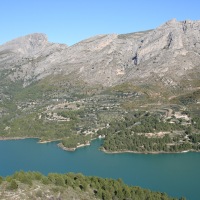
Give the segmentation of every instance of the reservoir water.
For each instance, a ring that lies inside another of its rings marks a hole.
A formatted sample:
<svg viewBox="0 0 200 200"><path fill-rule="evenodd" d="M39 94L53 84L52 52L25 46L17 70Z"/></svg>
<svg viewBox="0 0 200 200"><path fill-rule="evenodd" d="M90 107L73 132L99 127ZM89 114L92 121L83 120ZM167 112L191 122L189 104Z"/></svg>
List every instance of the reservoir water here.
<svg viewBox="0 0 200 200"><path fill-rule="evenodd" d="M51 172L62 173L73 172L78 173L82 173L85 175L92 175L111 178L121 178L126 183L130 185L139 186L156 191L165 192L171 196L178 197L183 196L190 200L195 200L200 199L200 172L200 153L190 152L192 153L170 154L158 154L154 155L144 154L132 154L128 153L120 154L106 154L98 150L101 144L101 140L96 140L92 142L92 145L78 149L74 152L67 152L57 147L57 143L55 142L43 144L38 144L36 139L27 139L23 140L0 141L0 176L5 176L13 174L16 171L22 170L27 171L38 171L46 175Z"/></svg>

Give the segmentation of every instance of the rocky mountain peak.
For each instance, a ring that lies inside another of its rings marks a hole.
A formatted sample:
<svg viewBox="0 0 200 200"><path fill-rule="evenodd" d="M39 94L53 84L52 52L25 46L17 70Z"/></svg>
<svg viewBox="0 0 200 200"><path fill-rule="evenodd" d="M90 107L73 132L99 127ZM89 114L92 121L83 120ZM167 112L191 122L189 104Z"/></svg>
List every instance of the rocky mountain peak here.
<svg viewBox="0 0 200 200"><path fill-rule="evenodd" d="M98 84L106 86L111 86L129 80L144 80L154 75L160 77L168 76L174 80L183 75L195 67L200 66L200 21L190 21L192 20L179 21L173 19L153 30L119 35L115 34L98 35L87 39L69 47L65 45L52 43L48 42L46 35L37 33L18 38L0 46L0 69L12 70L9 75L9 78L14 81L19 79L23 81L25 86L30 84L31 82L45 78L45 77L57 74L67 75L74 74L79 79L91 84Z"/></svg>
<svg viewBox="0 0 200 200"><path fill-rule="evenodd" d="M158 57L162 54L166 55L167 54L172 53L175 55L186 55L188 51L194 51L199 50L200 34L199 36L200 26L200 21L192 21L188 20L180 22L175 19L172 19L164 24L157 28L153 31L146 35L142 38L135 55L137 55L135 57L137 61L135 62L137 65L150 59Z"/></svg>
<svg viewBox="0 0 200 200"><path fill-rule="evenodd" d="M176 20L178 19L174 18L170 20L165 23L164 25L171 26L178 25L176 24L180 22Z"/></svg>
<svg viewBox="0 0 200 200"><path fill-rule="evenodd" d="M40 33L35 33L31 34L24 36L19 37L10 41L4 44L7 45L16 44L20 45L24 45L25 42L25 44L28 43L34 43L39 45L45 42L48 42L48 39L46 34Z"/></svg>
<svg viewBox="0 0 200 200"><path fill-rule="evenodd" d="M46 35L41 33L35 33L20 37L8 42L1 46L0 50L5 50L17 53L19 53L27 55L33 54L37 52L42 48L43 48L49 43Z"/></svg>

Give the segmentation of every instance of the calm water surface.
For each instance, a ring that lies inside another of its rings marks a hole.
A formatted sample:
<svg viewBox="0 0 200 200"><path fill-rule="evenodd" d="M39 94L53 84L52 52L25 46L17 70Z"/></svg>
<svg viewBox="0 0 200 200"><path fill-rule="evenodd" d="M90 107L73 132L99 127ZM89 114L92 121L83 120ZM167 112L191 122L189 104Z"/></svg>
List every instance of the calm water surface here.
<svg viewBox="0 0 200 200"><path fill-rule="evenodd" d="M165 192L172 196L178 197L183 196L190 200L196 200L200 199L200 153L165 154L152 155L136 154L106 154L98 150L98 149L101 144L101 140L97 140L93 141L91 146L81 148L73 152L64 151L57 147L57 143L55 142L44 144L38 144L36 139L27 139L23 140L0 141L0 175L3 176L11 175L16 171L22 170L27 171L38 171L44 174L48 174L50 172L64 173L69 172L80 172L86 175L92 175L113 178L122 178L124 182L130 185L135 185L151 189L151 190Z"/></svg>

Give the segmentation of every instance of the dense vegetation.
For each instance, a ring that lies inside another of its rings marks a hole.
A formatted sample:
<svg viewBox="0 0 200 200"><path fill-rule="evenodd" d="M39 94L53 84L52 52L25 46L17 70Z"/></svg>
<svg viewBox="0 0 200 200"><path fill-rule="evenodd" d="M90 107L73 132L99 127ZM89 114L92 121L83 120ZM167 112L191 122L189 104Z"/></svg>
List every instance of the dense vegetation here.
<svg viewBox="0 0 200 200"><path fill-rule="evenodd" d="M173 101L180 104L187 105L197 103L200 98L200 90L196 90L196 91L183 95L181 95L174 99Z"/></svg>
<svg viewBox="0 0 200 200"><path fill-rule="evenodd" d="M121 134L116 136L117 135L110 135L106 138L104 142L103 147L106 151L127 151L142 152L146 153L147 152L179 152L187 150L193 150L191 149L198 151L200 150L200 146L197 144L192 144L188 142L185 142L181 144L173 143L176 142L177 138L172 139L168 136L170 135L166 135L162 138L147 138L146 136L142 135L138 135L134 134L132 135L126 132L126 133Z"/></svg>
<svg viewBox="0 0 200 200"><path fill-rule="evenodd" d="M179 121L175 123L164 122L158 115L153 115L147 112L139 112L134 115L127 115L124 120L112 122L109 127L98 131L98 134L105 134L106 136L103 145L103 150L110 151L123 151L146 152L178 152L192 149L198 151L200 150L200 146L199 144L200 138L200 134L195 133L192 134L191 130L192 124L188 127L181 125ZM193 122L195 127L198 128L199 121L195 118L195 123ZM159 135L158 133L162 133Z"/></svg>
<svg viewBox="0 0 200 200"><path fill-rule="evenodd" d="M15 197L24 193L27 199L33 199L37 198L42 199L48 199L47 195L53 199L60 194L59 199L73 199L73 195L72 190L79 194L82 198L78 197L81 199L88 199L117 200L128 200L132 199L137 200L174 200L177 198L172 198L168 196L164 193L157 192L153 192L149 190L138 187L129 186L123 183L121 179L116 180L104 178L94 177L87 177L80 174L75 174L71 173L65 174L58 174L50 173L47 177L37 172L16 172L14 175L3 178L0 179L1 197L5 197L6 193L7 195L9 191L15 191ZM9 193L11 200L12 196L12 193ZM30 190L31 194L26 194ZM183 200L186 198L181 198L179 199Z"/></svg>
<svg viewBox="0 0 200 200"><path fill-rule="evenodd" d="M0 90L1 94L0 105L0 138L25 137L35 137L39 138L43 141L50 140L60 140L65 147L69 148L73 148L78 145L85 144L92 138L97 137L96 132L102 135L106 135L104 147L107 151L121 151L126 150L144 152L157 151L174 152L192 149L199 150L198 136L200 128L200 113L198 109L199 94L199 90L194 91L184 94L182 90L173 91L159 84L153 85L146 84L140 85L135 85L131 83L125 83L106 89L98 85L90 86L85 83L80 81L71 75L69 77L61 76L49 76L24 88L23 83L19 81L14 84L6 79L2 78L0 82L2 86ZM176 119L174 113L180 111L188 112L191 111L191 120ZM172 114L169 119L165 113L172 109ZM162 137L157 137L157 132L165 132ZM174 93L179 94L168 101L170 95L173 97ZM147 136L146 133L152 133L152 136ZM200 83L195 83L196 86ZM85 135L92 135L90 137Z"/></svg>
<svg viewBox="0 0 200 200"><path fill-rule="evenodd" d="M70 148L75 148L80 145L84 145L89 144L92 138L91 135L86 135L86 136L78 134L76 135L72 135L72 136L68 138L64 138L62 141L62 145L65 147Z"/></svg>

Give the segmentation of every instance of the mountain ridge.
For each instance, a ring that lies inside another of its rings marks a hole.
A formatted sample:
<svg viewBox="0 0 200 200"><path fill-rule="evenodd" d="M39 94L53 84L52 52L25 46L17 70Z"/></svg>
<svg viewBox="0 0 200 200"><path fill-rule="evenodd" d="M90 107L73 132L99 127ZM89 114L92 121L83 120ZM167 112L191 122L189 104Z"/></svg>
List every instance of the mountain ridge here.
<svg viewBox="0 0 200 200"><path fill-rule="evenodd" d="M0 46L0 70L11 67L15 68L15 72L9 74L9 78L13 81L21 79L24 83L24 86L29 85L32 81L36 81L53 74L63 74L68 75L72 73L76 74L78 78L90 84L100 84L106 86L112 86L128 80L149 77L154 73L161 77L168 76L171 70L172 74L175 71L177 77L181 77L188 70L200 64L200 38L199 34L200 28L200 21L185 21L179 22L173 19L153 30L126 34L112 34L98 35L79 42L71 46L61 44L49 43L46 35L36 33L15 39ZM6 57L10 61L3 62ZM17 59L18 64L15 63Z"/></svg>

